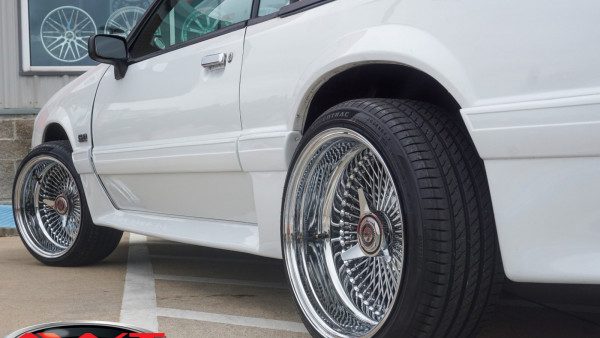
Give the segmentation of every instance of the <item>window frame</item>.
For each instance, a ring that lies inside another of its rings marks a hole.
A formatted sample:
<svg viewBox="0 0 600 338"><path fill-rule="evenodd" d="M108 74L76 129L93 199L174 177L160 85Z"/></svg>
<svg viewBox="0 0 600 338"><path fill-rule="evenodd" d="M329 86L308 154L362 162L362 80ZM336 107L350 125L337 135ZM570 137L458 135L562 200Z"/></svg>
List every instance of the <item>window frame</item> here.
<svg viewBox="0 0 600 338"><path fill-rule="evenodd" d="M231 25L217 30L213 32L170 46L168 46L161 50L153 52L134 58L128 59L128 65L134 64L164 54L224 35L268 20L290 16L336 0L291 0L290 4L284 6L278 11L265 16L259 17L258 15L260 0L252 0L251 14L249 19ZM148 9L146 13L138 23L131 33L127 40L128 53L132 49L142 31L150 19L156 12L161 5L170 0L156 0Z"/></svg>

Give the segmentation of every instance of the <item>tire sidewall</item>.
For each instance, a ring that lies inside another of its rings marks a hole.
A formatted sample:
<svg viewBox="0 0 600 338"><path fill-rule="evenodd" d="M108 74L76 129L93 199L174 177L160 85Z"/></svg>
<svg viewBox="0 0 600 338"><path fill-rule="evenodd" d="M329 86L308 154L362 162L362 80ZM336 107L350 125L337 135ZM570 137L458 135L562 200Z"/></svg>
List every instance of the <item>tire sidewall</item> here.
<svg viewBox="0 0 600 338"><path fill-rule="evenodd" d="M351 108L340 105L330 109L322 115L313 123L300 142L294 154L288 172L283 196L287 196L287 191L293 169L299 157L306 146L315 136L326 130L334 128L346 128L358 133L367 139L376 149L380 153L392 175L401 201L405 240L403 273L398 297L386 322L375 335L379 337L407 335L410 329L409 325L419 306L419 291L423 282L424 252L422 217L417 180L405 150L388 126L377 117L356 108ZM283 222L285 216L282 212L281 225L282 256L284 260L286 277L289 285L290 281L289 271L285 257ZM304 314L298 302L294 299L303 321L313 336L319 336ZM282 211L286 201L283 197Z"/></svg>

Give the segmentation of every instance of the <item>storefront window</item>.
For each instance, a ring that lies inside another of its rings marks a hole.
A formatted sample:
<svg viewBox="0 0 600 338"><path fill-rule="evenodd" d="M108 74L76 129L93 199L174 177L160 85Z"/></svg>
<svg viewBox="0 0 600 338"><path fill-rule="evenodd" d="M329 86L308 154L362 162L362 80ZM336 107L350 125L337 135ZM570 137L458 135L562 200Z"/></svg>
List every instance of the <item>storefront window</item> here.
<svg viewBox="0 0 600 338"><path fill-rule="evenodd" d="M25 73L50 72L64 73L85 71L96 63L88 57L87 48L88 37L98 33L115 34L124 36L128 35L150 5L153 0L108 0L100 1L78 0L21 0L22 67Z"/></svg>

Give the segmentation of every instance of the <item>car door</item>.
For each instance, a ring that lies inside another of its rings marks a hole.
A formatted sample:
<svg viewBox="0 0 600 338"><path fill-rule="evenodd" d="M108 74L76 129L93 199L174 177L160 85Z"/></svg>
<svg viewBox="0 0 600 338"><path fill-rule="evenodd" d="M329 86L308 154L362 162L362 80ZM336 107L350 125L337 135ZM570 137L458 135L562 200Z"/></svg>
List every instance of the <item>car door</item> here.
<svg viewBox="0 0 600 338"><path fill-rule="evenodd" d="M255 216L251 180L243 173L237 156L236 143L240 133L239 86L246 19L251 15L252 0L167 0L154 7L153 13L145 18L129 45L129 52L132 62L123 78L117 80L110 69L104 76L99 86L93 111L93 147L92 156L96 171L114 205L121 210L157 213L170 215L228 220L255 223Z"/></svg>

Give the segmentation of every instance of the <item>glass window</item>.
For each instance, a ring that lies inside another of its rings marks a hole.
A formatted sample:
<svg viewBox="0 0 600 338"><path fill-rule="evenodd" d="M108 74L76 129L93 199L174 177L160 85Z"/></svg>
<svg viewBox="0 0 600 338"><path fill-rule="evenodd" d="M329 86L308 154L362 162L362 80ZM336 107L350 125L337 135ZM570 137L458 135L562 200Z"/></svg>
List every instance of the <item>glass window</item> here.
<svg viewBox="0 0 600 338"><path fill-rule="evenodd" d="M38 71L50 71L62 73L83 71L98 63L88 58L87 44L90 36L101 33L127 36L151 4L152 0L107 0L103 1L71 0L50 1L46 0L20 0L21 17L22 59L23 71L34 73Z"/></svg>
<svg viewBox="0 0 600 338"><path fill-rule="evenodd" d="M152 16L141 32L131 51L133 57L140 57L205 35L249 19L251 15L252 0L169 0L164 2Z"/></svg>
<svg viewBox="0 0 600 338"><path fill-rule="evenodd" d="M261 0L259 6L258 16L265 16L274 13L278 11L283 7L287 5L292 1L288 0Z"/></svg>

